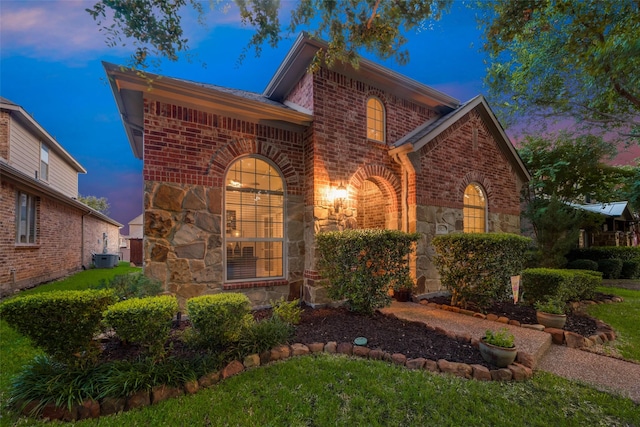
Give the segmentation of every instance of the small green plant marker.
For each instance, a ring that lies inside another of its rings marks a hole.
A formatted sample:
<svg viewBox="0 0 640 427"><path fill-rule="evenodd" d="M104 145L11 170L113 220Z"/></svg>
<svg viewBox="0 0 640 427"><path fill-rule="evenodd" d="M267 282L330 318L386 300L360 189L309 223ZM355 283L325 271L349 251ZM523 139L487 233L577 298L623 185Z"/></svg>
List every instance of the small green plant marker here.
<svg viewBox="0 0 640 427"><path fill-rule="evenodd" d="M354 339L354 344L360 346L364 346L368 343L367 338L363 337L358 337Z"/></svg>

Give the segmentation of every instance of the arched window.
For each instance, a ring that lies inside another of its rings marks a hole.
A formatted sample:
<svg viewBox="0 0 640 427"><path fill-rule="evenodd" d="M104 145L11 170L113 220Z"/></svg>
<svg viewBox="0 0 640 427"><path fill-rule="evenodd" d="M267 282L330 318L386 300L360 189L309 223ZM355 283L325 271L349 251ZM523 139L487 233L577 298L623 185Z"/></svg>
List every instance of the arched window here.
<svg viewBox="0 0 640 427"><path fill-rule="evenodd" d="M475 183L471 183L466 188L464 193L463 212L464 233L481 233L486 232L486 210L487 204L485 194L481 186Z"/></svg>
<svg viewBox="0 0 640 427"><path fill-rule="evenodd" d="M284 181L277 168L267 161L260 158L251 156L236 160L229 168L225 179L226 269L226 281L280 278L284 277Z"/></svg>
<svg viewBox="0 0 640 427"><path fill-rule="evenodd" d="M377 97L370 97L367 102L367 137L369 139L385 143L385 111L382 102Z"/></svg>

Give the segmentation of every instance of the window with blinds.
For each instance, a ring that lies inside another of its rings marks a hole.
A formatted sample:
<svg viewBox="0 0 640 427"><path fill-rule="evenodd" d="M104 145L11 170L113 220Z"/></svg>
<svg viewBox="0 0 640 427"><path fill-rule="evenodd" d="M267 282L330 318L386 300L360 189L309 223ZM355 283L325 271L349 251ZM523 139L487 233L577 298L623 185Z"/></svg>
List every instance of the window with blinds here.
<svg viewBox="0 0 640 427"><path fill-rule="evenodd" d="M486 232L486 198L484 192L479 184L473 183L467 186L464 193L463 215L464 233L482 233Z"/></svg>

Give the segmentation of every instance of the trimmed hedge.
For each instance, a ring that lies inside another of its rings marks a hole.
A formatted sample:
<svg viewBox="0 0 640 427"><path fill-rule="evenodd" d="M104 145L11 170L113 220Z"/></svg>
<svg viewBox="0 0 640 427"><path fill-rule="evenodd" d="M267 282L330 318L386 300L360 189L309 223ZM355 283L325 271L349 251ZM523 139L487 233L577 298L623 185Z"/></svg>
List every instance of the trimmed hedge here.
<svg viewBox="0 0 640 427"><path fill-rule="evenodd" d="M523 299L529 303L551 299L557 299L564 302L581 300L592 298L595 291L596 287L601 285L602 279L601 273L589 270L573 270L538 268L527 269L522 272L522 285Z"/></svg>
<svg viewBox="0 0 640 427"><path fill-rule="evenodd" d="M319 233L316 237L318 259L318 268L323 278L328 280L326 288L330 299L346 299L350 310L367 314L373 313L375 309L389 304L391 299L389 293L389 288L413 287L408 264L408 255L414 250L414 244L421 236L417 233L406 233L394 230L364 229L366 230L351 230Z"/></svg>
<svg viewBox="0 0 640 427"><path fill-rule="evenodd" d="M224 348L238 341L243 326L245 322L245 316L250 316L250 301L246 295L238 293L219 293L221 294L199 296L187 300L186 305L187 313L192 324L195 335L194 340L197 345L210 348Z"/></svg>
<svg viewBox="0 0 640 427"><path fill-rule="evenodd" d="M104 321L106 325L112 327L122 341L141 344L145 349L147 354L154 358L161 358L164 354L164 345L169 336L172 321L175 314L178 310L178 304L176 298L171 296L161 296L157 297L137 298L122 301L110 306L104 313Z"/></svg>
<svg viewBox="0 0 640 427"><path fill-rule="evenodd" d="M598 262L588 259L579 259L570 262L566 265L568 269L581 270L587 270L598 271Z"/></svg>
<svg viewBox="0 0 640 427"><path fill-rule="evenodd" d="M622 271L623 262L621 259L613 258L611 259L601 259L597 261L598 265L598 271L602 272L604 279L619 279Z"/></svg>
<svg viewBox="0 0 640 427"><path fill-rule="evenodd" d="M624 260L622 265L622 269L620 277L623 279L633 279L640 278L640 257L630 260Z"/></svg>
<svg viewBox="0 0 640 427"><path fill-rule="evenodd" d="M570 260L581 259L589 259L595 261L603 259L612 259L631 260L636 258L640 258L640 247L604 246L606 247L593 247L573 250L569 255Z"/></svg>
<svg viewBox="0 0 640 427"><path fill-rule="evenodd" d="M510 277L521 274L526 258L526 254L532 239L513 234L501 233L473 233L469 234L456 233L434 237L432 242L437 252L435 263L441 276L441 282L452 294L452 305L465 305L470 302L477 304L481 309L490 305L495 301L501 301L511 298L511 286Z"/></svg>
<svg viewBox="0 0 640 427"><path fill-rule="evenodd" d="M0 305L0 317L5 320L16 330L29 338L55 360L74 365L81 365L92 361L98 350L93 344L92 340L94 336L100 329L102 314L107 307L117 301L115 294L108 290L86 290L84 291L56 291L20 296L9 300Z"/></svg>

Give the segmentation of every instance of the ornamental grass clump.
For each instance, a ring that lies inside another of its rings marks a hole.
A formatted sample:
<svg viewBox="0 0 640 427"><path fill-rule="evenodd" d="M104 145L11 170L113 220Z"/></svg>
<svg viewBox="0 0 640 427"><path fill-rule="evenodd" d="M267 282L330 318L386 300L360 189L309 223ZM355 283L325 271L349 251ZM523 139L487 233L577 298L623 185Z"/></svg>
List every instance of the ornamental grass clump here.
<svg viewBox="0 0 640 427"><path fill-rule="evenodd" d="M406 284L411 280L408 259L421 235L417 233L408 233L392 230L370 230L350 230L319 233L316 237L318 259L318 268L323 278L327 280L326 289L330 298L338 300L346 300L348 306L352 311L368 314L373 313L376 309L390 304L389 290L396 283Z"/></svg>
<svg viewBox="0 0 640 427"><path fill-rule="evenodd" d="M94 335L100 331L102 316L103 311L117 300L115 294L108 290L87 290L85 291L56 291L20 296L6 301L0 305L0 318L7 321L14 329L31 339L35 345L41 348L56 361L71 365L84 365L92 363L98 354L97 344L93 341Z"/></svg>
<svg viewBox="0 0 640 427"><path fill-rule="evenodd" d="M104 312L104 322L106 326L113 328L119 338L124 342L140 344L144 349L145 354L155 360L161 359L165 353L165 343L169 337L172 321L178 310L178 304L176 298L171 296L157 296L159 297L135 298L122 301L112 305Z"/></svg>

